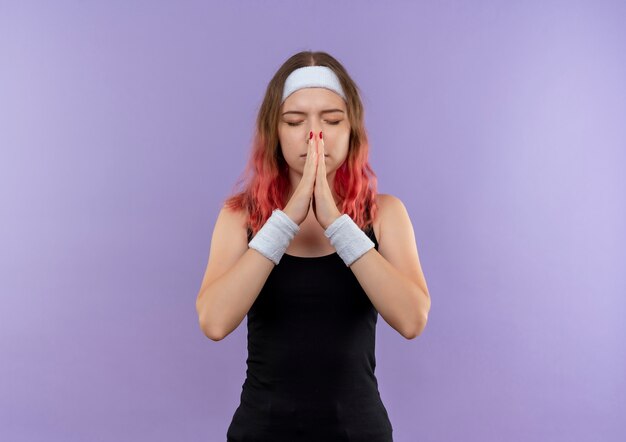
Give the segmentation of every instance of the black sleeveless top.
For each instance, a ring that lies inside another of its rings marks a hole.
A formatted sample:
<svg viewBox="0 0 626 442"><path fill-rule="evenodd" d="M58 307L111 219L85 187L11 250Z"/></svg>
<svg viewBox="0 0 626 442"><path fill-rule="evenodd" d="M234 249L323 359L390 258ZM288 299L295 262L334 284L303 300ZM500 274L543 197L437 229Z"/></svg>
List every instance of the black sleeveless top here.
<svg viewBox="0 0 626 442"><path fill-rule="evenodd" d="M285 254L271 272L257 298L247 314L248 342L247 370L238 407L227 430L227 442L260 441L350 441L391 442L393 429L380 396L375 371L375 334L378 313L350 269L336 253L318 257L299 257ZM365 231L378 249L378 244L371 224ZM248 241L252 234L248 228Z"/></svg>

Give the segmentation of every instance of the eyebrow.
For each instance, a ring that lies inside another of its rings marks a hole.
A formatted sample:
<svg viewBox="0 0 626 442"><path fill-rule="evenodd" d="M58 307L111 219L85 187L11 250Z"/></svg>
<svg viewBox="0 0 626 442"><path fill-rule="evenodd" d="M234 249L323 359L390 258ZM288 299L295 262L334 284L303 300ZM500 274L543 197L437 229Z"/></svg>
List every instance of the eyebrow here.
<svg viewBox="0 0 626 442"><path fill-rule="evenodd" d="M319 113L322 114L328 113L339 112L344 113L344 111L340 109L326 109L328 110L323 110ZM302 111L287 111L282 114L283 116L289 114L295 114L302 115L306 115L306 113Z"/></svg>

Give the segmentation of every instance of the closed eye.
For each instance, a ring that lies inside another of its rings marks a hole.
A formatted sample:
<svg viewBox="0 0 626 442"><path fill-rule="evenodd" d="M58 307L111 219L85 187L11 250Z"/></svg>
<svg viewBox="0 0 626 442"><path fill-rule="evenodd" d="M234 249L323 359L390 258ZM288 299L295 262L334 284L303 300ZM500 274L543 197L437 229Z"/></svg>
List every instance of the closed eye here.
<svg viewBox="0 0 626 442"><path fill-rule="evenodd" d="M343 120L339 120L331 122L329 120L328 124L333 125L337 125ZM289 122L286 123L290 126L297 126L301 124L302 122L295 123Z"/></svg>

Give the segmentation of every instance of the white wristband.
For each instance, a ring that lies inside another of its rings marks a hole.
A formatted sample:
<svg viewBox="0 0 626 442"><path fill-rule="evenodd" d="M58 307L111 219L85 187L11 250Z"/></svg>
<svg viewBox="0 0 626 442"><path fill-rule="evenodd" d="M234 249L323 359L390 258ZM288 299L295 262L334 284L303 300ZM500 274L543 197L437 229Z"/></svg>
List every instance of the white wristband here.
<svg viewBox="0 0 626 442"><path fill-rule="evenodd" d="M324 233L327 236L341 258L348 267L355 261L368 251L375 246L374 242L368 237L366 233L361 230L348 214L343 214L327 227Z"/></svg>
<svg viewBox="0 0 626 442"><path fill-rule="evenodd" d="M299 231L301 227L279 209L274 209L271 216L267 220L263 226L252 239L248 244L249 247L258 251L264 256L278 265L282 257L289 245L291 241Z"/></svg>

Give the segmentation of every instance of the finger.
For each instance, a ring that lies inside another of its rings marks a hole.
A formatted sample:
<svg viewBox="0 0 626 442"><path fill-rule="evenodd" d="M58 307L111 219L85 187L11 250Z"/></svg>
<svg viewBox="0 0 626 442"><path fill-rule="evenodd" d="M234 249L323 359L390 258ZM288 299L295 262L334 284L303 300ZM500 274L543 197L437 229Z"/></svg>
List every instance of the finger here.
<svg viewBox="0 0 626 442"><path fill-rule="evenodd" d="M326 175L326 166L325 147L325 143L323 138L320 139L321 144L320 149L320 154L319 154L322 159L323 176L325 177Z"/></svg>
<svg viewBox="0 0 626 442"><path fill-rule="evenodd" d="M316 177L316 185L318 181L320 186L323 184L326 177L325 157L324 154L324 143L323 138L318 140L318 165Z"/></svg>
<svg viewBox="0 0 626 442"><path fill-rule="evenodd" d="M304 177L305 181L309 186L314 181L315 177L316 166L317 160L317 154L315 146L315 141L314 137L309 138L308 145L308 151L307 158L305 164Z"/></svg>

